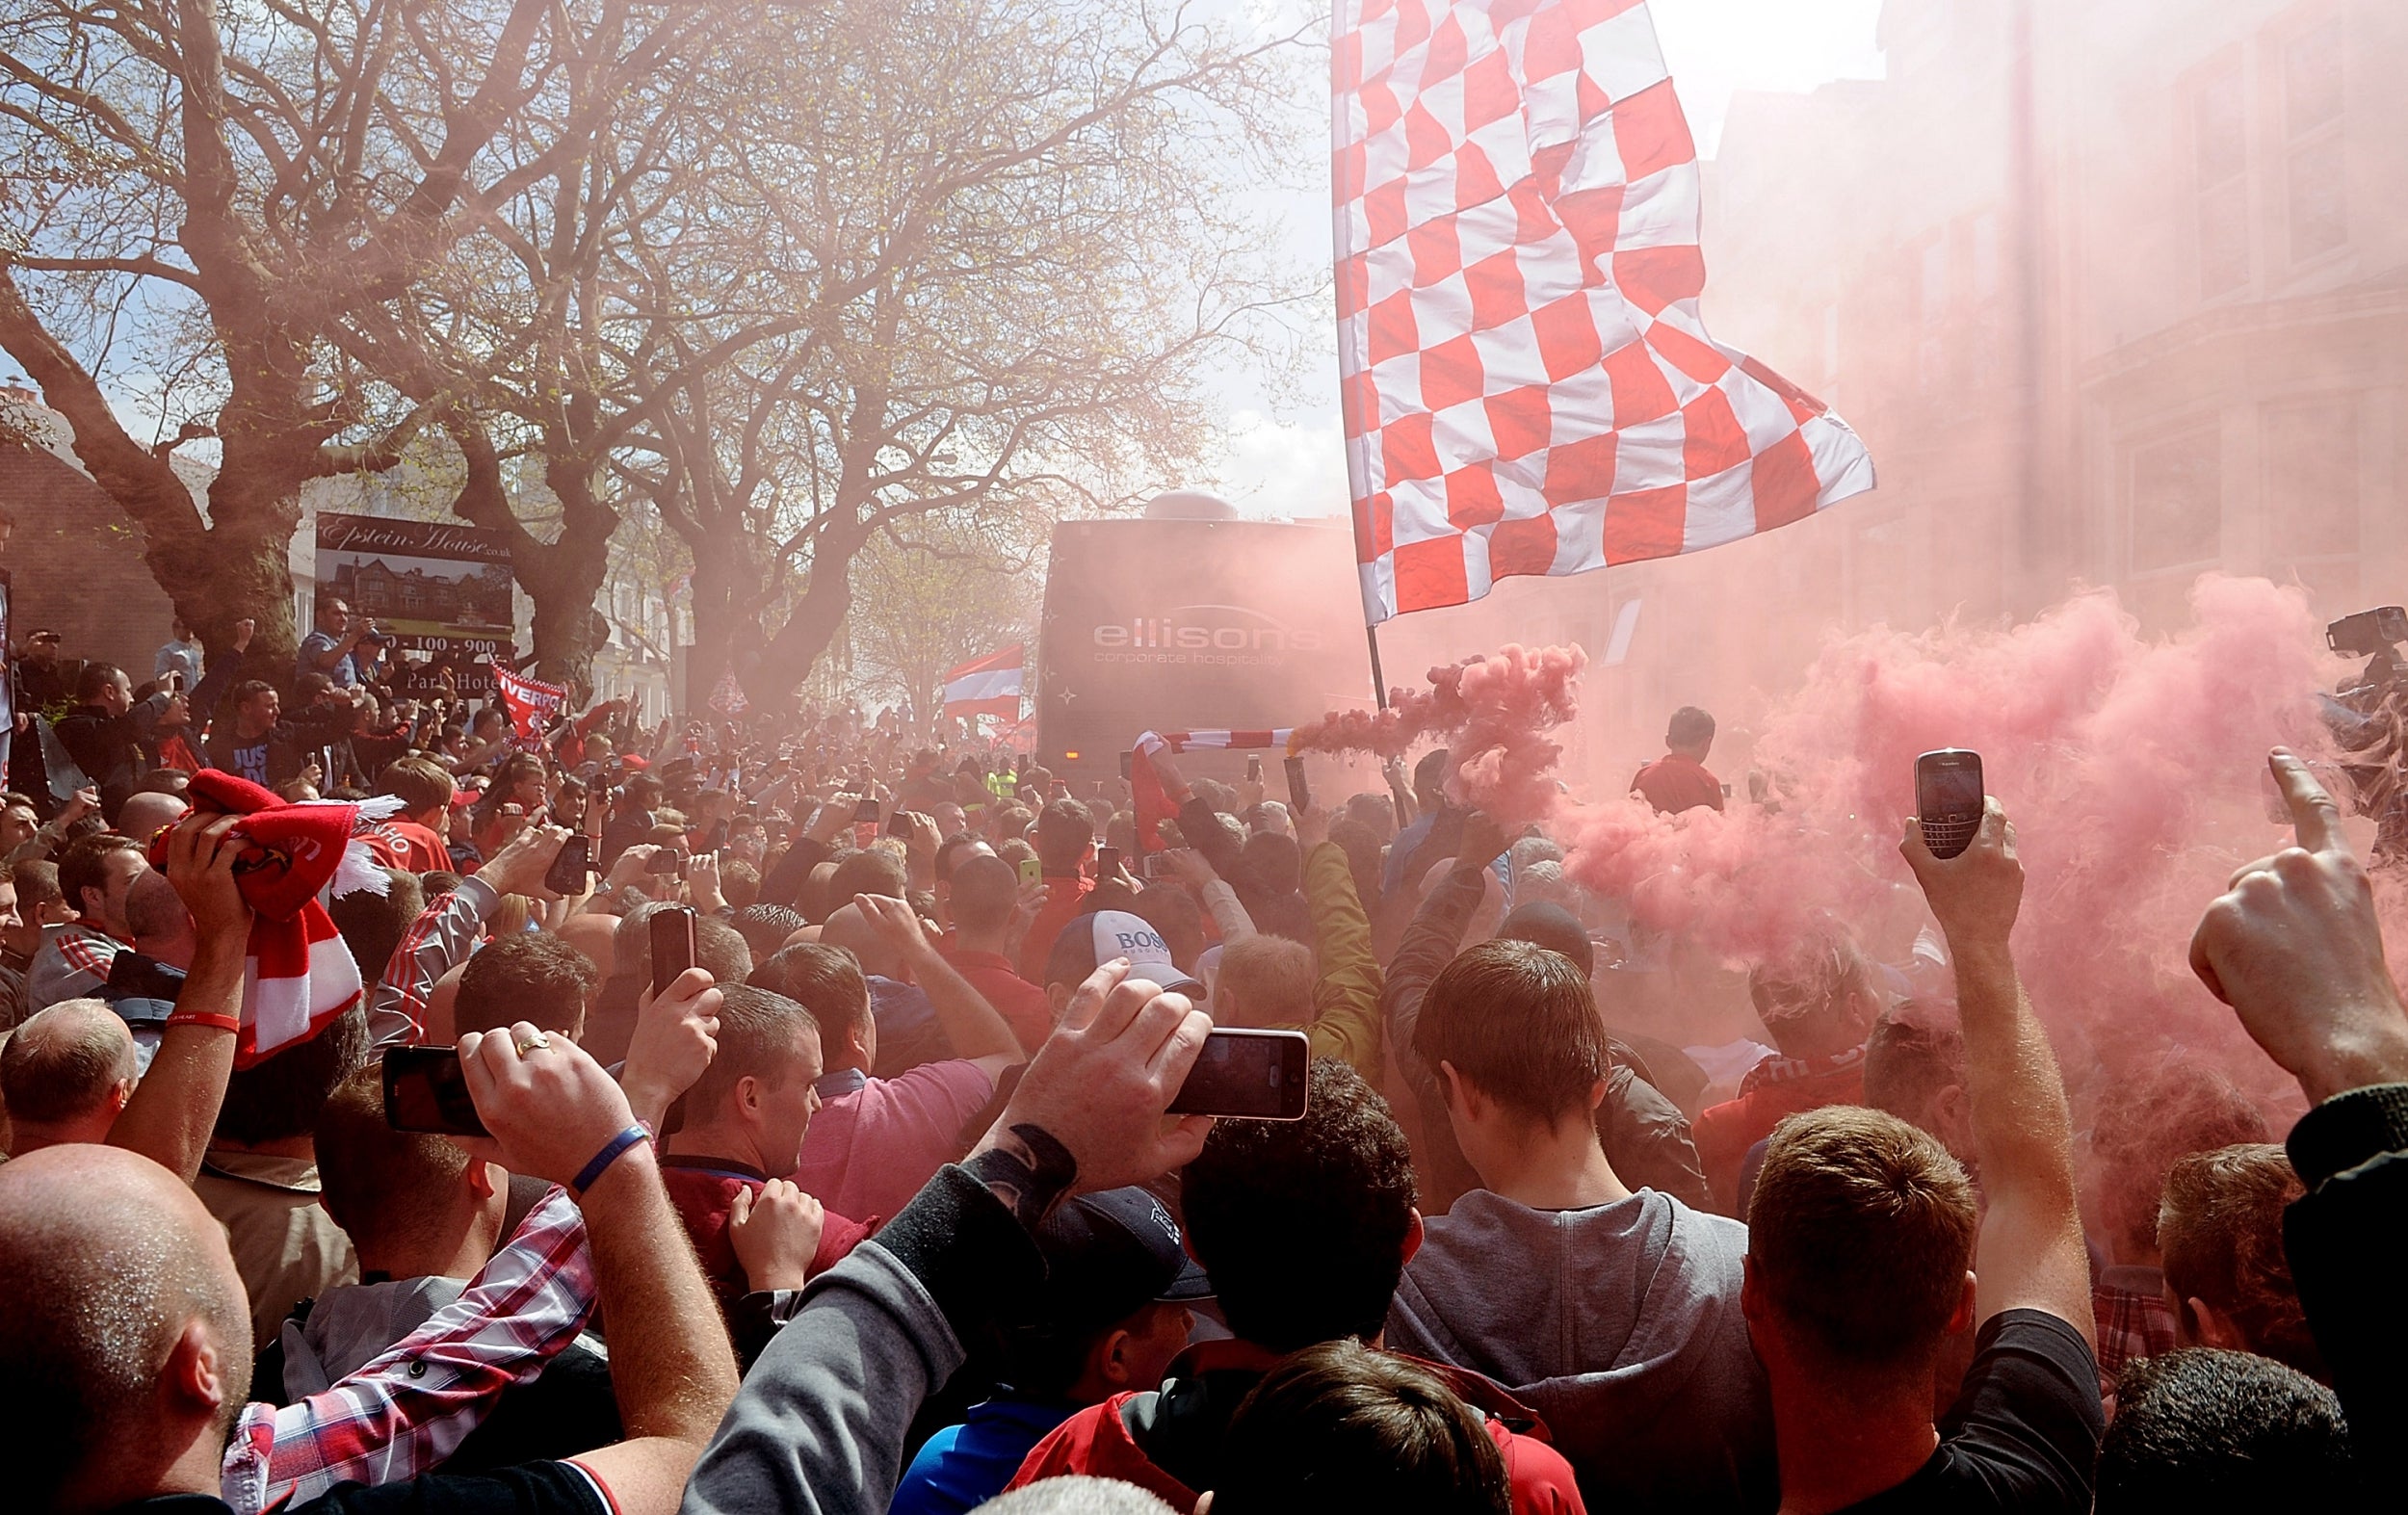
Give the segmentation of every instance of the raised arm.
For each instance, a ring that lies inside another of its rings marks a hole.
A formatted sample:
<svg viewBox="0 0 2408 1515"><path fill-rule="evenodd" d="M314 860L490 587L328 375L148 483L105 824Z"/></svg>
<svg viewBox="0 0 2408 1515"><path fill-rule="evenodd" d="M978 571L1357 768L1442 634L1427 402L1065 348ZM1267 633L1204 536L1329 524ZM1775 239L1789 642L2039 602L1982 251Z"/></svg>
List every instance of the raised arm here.
<svg viewBox="0 0 2408 1515"><path fill-rule="evenodd" d="M252 912L241 897L233 870L244 844L232 835L238 817L191 817L178 825L169 839L168 875L194 921L196 952L149 1068L110 1131L110 1144L146 1155L190 1184L196 1178L232 1071Z"/></svg>
<svg viewBox="0 0 2408 1515"><path fill-rule="evenodd" d="M400 939L370 997L369 1027L374 1047L415 1043L423 1037L429 998L443 976L467 958L482 934L484 923L507 893L541 900L550 897L542 878L569 834L562 827L544 826L525 829L477 874L464 877L452 893L429 905Z"/></svg>
<svg viewBox="0 0 2408 1515"><path fill-rule="evenodd" d="M2408 1258L2408 1016L2386 962L2373 894L2366 871L2341 835L2337 807L2295 755L2277 748L2270 763L2295 818L2296 846L2241 869L2206 913L2193 940L2191 963L2211 990L2233 1006L2249 1034L2297 1081L2314 1107L2290 1132L2287 1150L2308 1192L2286 1213L2285 1250L2305 1314L2327 1364L2371 1487L2395 1485L2408 1471L2408 1382L2398 1369L2408 1350L2408 1320L2390 1304Z"/></svg>
<svg viewBox="0 0 2408 1515"><path fill-rule="evenodd" d="M1315 936L1320 974L1315 986L1316 1020L1310 1030L1313 1056L1341 1058L1371 1082L1381 1077L1381 968L1372 949L1370 922L1355 888L1350 863L1344 849L1326 840L1329 813L1317 805L1295 817L1307 847L1302 883Z"/></svg>
<svg viewBox="0 0 2408 1515"><path fill-rule="evenodd" d="M675 1508L689 1474L735 1393L738 1375L731 1345L692 1246L664 1188L654 1154L616 1083L576 1045L521 1021L505 1032L461 1037L460 1060L480 1114L499 1142L508 1166L569 1187L585 1215L601 1309L610 1325L611 1375L627 1439L576 1458L606 1487L617 1515L663 1515Z"/></svg>
<svg viewBox="0 0 2408 1515"><path fill-rule="evenodd" d="M895 899L862 895L854 901L901 954L916 984L928 995L936 1019L956 1058L986 1063L989 1077L1028 1059L1007 1021L939 954L908 902Z"/></svg>
<svg viewBox="0 0 2408 1515"><path fill-rule="evenodd" d="M2096 1345L2087 1259L2077 1200L2069 1108L2050 1043L2024 992L2008 948L2025 882L2011 824L1998 800L1990 797L1977 834L1964 854L1936 859L1924 844L1919 823L1910 821L1901 847L1949 942L1954 966L1973 1132L1987 1206L1976 1248L1976 1315L1981 1321L2008 1309L2032 1308L2056 1316Z"/></svg>
<svg viewBox="0 0 2408 1515"><path fill-rule="evenodd" d="M1146 992L1126 982L1127 965L1113 963L1083 983L995 1126L964 1164L943 1168L881 1232L815 1282L800 1312L764 1350L685 1490L684 1515L776 1510L791 1515L880 1515L900 1476L905 1434L920 1406L964 1362L963 1345L1032 1303L1045 1271L1030 1233L1069 1194L1145 1182L1193 1159L1211 1123L1191 1117L1167 1124L1162 1115L1200 1051L1211 1023L1182 995Z"/></svg>

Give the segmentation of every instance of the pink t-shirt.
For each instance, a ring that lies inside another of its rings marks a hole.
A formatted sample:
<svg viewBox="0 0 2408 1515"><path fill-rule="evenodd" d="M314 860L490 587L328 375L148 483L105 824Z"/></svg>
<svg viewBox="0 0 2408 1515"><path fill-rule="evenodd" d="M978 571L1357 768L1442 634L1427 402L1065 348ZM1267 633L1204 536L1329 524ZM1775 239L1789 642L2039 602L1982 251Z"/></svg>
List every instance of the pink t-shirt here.
<svg viewBox="0 0 2408 1515"><path fill-rule="evenodd" d="M923 1064L893 1080L869 1079L859 1089L826 1099L813 1117L804 1140L794 1181L838 1215L892 1217L944 1163L956 1161L966 1149L962 1130L993 1097L994 1081L973 1061L956 1059Z"/></svg>

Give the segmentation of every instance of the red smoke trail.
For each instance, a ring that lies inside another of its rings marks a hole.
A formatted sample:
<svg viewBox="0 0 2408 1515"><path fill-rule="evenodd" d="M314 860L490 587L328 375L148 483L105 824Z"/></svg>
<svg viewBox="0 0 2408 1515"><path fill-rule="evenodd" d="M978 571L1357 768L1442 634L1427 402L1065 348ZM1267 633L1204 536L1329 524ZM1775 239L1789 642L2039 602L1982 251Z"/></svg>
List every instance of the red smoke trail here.
<svg viewBox="0 0 2408 1515"><path fill-rule="evenodd" d="M1424 739L1448 738L1457 765L1450 791L1457 800L1475 805L1511 824L1542 819L1555 808L1559 793L1554 774L1561 748L1543 735L1577 715L1577 686L1587 657L1577 645L1530 649L1510 644L1493 655L1428 670L1428 691L1395 690L1385 712L1333 712L1295 732L1290 750L1333 753L1363 751L1398 758Z"/></svg>
<svg viewBox="0 0 2408 1515"><path fill-rule="evenodd" d="M1569 875L1592 890L1628 901L1640 926L1681 931L1732 960L1763 960L1793 945L1825 910L1868 933L1922 909L1896 846L1912 805L1912 761L1919 751L1953 744L1981 751L1988 786L2014 817L2028 881L2016 948L2036 1006L2064 1032L2085 1033L2110 1066L2128 1065L2173 1043L2225 1050L2244 1068L2237 1028L2186 970L2186 945L2200 914L2237 866L2288 841L2264 813L2264 753L2276 744L2323 747L2312 697L2336 672L2303 597L2266 582L2209 576L2193 589L2194 628L2168 641L2146 641L2109 595L2081 596L2008 632L1950 628L1919 638L1879 630L1833 642L1766 726L1756 753L1779 798L1777 812L1742 805L1667 819L1628 798L1574 807L1557 819Z"/></svg>

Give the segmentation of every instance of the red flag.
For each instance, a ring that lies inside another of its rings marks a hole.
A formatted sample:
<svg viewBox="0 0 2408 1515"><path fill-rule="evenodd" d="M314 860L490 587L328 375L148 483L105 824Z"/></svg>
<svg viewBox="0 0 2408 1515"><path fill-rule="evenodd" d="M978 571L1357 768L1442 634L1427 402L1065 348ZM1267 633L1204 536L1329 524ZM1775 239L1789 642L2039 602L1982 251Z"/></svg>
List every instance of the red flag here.
<svg viewBox="0 0 2408 1515"><path fill-rule="evenodd" d="M491 665L503 704L511 720L519 746L532 749L539 745L544 732L568 698L566 688L530 678L506 668L497 662Z"/></svg>
<svg viewBox="0 0 2408 1515"><path fill-rule="evenodd" d="M1336 264L1342 404L1366 620L1480 598L1503 576L1573 574L1615 563L1699 550L1785 524L1873 485L1872 465L1855 432L1812 397L1706 332L1697 306L1703 286L1697 155L1641 0L1499 0L1484 6L1431 0L1340 0L1333 50Z"/></svg>
<svg viewBox="0 0 2408 1515"><path fill-rule="evenodd" d="M1017 643L950 669L943 678L943 707L946 718L966 720L980 715L990 715L1014 723L1020 719L1025 650Z"/></svg>

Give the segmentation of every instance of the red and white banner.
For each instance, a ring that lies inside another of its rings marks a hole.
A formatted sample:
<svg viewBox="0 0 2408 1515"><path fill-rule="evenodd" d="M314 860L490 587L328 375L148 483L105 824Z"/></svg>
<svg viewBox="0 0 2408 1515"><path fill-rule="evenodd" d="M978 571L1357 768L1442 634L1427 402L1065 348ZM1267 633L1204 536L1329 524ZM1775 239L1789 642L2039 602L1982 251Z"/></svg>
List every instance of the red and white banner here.
<svg viewBox="0 0 2408 1515"><path fill-rule="evenodd" d="M1020 720L1023 687L1024 648L1016 644L960 666L944 674L942 702L946 718L967 720L981 715L995 716L1010 723Z"/></svg>
<svg viewBox="0 0 2408 1515"><path fill-rule="evenodd" d="M1166 849L1168 843L1159 835L1160 822L1176 818L1176 807L1171 804L1149 759L1154 752L1166 750L1174 755L1191 748L1239 750L1287 748L1294 728L1248 730L1204 729L1168 733L1143 732L1131 745L1138 758L1131 766L1133 806L1140 850L1149 852Z"/></svg>
<svg viewBox="0 0 2408 1515"><path fill-rule="evenodd" d="M1366 621L1478 599L1507 575L1559 575L1699 550L1786 524L1874 485L1872 465L1857 434L1815 399L1706 331L1700 318L1699 172L1694 148L1643 0L1340 0L1333 52L1334 216L1342 403Z"/></svg>
<svg viewBox="0 0 2408 1515"><path fill-rule="evenodd" d="M568 699L567 689L515 673L495 661L492 666L499 693L511 721L520 746L532 749L539 745L543 735Z"/></svg>

